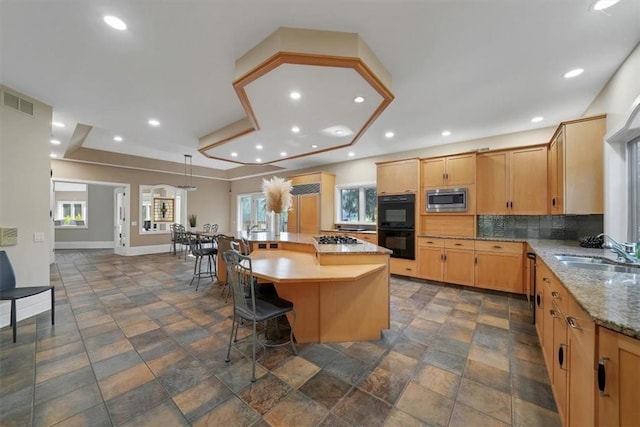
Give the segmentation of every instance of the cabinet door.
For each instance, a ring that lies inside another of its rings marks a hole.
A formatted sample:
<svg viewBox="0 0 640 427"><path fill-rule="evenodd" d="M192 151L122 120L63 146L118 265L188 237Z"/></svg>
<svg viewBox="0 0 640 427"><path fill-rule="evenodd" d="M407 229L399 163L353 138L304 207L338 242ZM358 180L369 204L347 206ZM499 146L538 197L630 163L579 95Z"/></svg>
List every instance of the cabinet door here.
<svg viewBox="0 0 640 427"><path fill-rule="evenodd" d="M598 375L598 387L600 391L598 398L598 425L609 426L640 426L640 420L640 369L640 341L604 328L599 327L599 363L598 370L604 376Z"/></svg>
<svg viewBox="0 0 640 427"><path fill-rule="evenodd" d="M476 208L478 214L507 214L509 210L507 205L508 201L508 152L501 152L499 153L490 153L477 156L477 183Z"/></svg>
<svg viewBox="0 0 640 427"><path fill-rule="evenodd" d="M547 147L541 146L528 149L517 150L511 151L510 174L510 193L509 206L513 214L542 215L547 214Z"/></svg>
<svg viewBox="0 0 640 427"><path fill-rule="evenodd" d="M427 247L422 247L418 246L418 277L425 279L439 281L443 281L443 251L441 248Z"/></svg>
<svg viewBox="0 0 640 427"><path fill-rule="evenodd" d="M393 194L417 192L419 184L419 159L409 159L396 162L380 164L377 165L377 194Z"/></svg>
<svg viewBox="0 0 640 427"><path fill-rule="evenodd" d="M522 256L517 254L501 253L500 254L492 253L476 252L475 261L475 285L478 287L516 293L523 293L522 281L523 271Z"/></svg>
<svg viewBox="0 0 640 427"><path fill-rule="evenodd" d="M552 142L549 151L549 184L550 214L562 214L564 211L564 169L563 165L564 159L564 132L562 129Z"/></svg>
<svg viewBox="0 0 640 427"><path fill-rule="evenodd" d="M305 194L299 196L299 213L298 217L299 225L299 233L306 234L313 234L317 235L319 233L320 221L320 194Z"/></svg>
<svg viewBox="0 0 640 427"><path fill-rule="evenodd" d="M444 281L450 283L473 286L474 282L474 252L466 250L454 250L448 249L445 251L444 274Z"/></svg>
<svg viewBox="0 0 640 427"><path fill-rule="evenodd" d="M544 338L545 304L543 288L541 285L537 285L536 292L534 296L535 312L536 319L535 322L536 330L542 350L544 351Z"/></svg>
<svg viewBox="0 0 640 427"><path fill-rule="evenodd" d="M566 405L567 403L567 380L568 358L567 333L567 324L561 312L555 306L552 308L553 328L554 359L553 364L553 387L559 416L563 425L566 425L567 417Z"/></svg>
<svg viewBox="0 0 640 427"><path fill-rule="evenodd" d="M441 187L445 185L445 166L446 162L445 158L439 158L435 159L426 159L421 161L421 187Z"/></svg>
<svg viewBox="0 0 640 427"><path fill-rule="evenodd" d="M448 157L446 160L445 182L447 186L462 186L471 185L476 182L476 172L475 168L476 162L475 154L468 154L464 155Z"/></svg>

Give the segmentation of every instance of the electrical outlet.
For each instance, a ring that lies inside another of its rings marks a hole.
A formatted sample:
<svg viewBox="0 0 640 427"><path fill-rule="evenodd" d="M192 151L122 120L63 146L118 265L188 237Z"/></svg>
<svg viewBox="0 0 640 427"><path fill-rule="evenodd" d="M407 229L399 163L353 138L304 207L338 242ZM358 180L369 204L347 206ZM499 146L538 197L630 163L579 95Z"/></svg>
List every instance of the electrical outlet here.
<svg viewBox="0 0 640 427"><path fill-rule="evenodd" d="M137 226L137 221L132 221L131 224L132 228L133 227Z"/></svg>

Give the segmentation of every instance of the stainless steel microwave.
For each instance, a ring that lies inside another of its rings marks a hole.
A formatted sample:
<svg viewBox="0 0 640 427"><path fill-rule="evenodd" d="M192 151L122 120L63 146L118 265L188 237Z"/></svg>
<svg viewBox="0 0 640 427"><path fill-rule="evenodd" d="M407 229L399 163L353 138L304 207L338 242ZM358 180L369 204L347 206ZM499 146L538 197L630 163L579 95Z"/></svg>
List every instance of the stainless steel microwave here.
<svg viewBox="0 0 640 427"><path fill-rule="evenodd" d="M468 193L467 188L448 188L446 189L440 189L426 190L426 212L467 212Z"/></svg>

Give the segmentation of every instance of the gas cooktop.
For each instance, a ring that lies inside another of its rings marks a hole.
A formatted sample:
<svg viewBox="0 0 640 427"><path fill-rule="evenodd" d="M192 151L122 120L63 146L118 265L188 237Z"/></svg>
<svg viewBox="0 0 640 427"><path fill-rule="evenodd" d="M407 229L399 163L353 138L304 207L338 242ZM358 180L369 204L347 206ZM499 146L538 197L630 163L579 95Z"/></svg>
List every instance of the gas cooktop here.
<svg viewBox="0 0 640 427"><path fill-rule="evenodd" d="M333 235L325 235L316 237L315 238L318 244L358 244L363 243L355 238L349 236Z"/></svg>

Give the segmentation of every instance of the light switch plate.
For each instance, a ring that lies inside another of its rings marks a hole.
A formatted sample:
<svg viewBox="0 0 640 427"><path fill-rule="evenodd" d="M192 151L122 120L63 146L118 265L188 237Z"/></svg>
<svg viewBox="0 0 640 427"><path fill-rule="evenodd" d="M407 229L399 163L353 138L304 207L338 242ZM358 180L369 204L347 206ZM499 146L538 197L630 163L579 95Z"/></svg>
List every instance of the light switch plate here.
<svg viewBox="0 0 640 427"><path fill-rule="evenodd" d="M35 232L34 235L34 242L44 242L45 240L45 236L44 232Z"/></svg>

